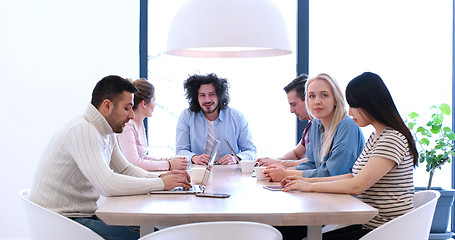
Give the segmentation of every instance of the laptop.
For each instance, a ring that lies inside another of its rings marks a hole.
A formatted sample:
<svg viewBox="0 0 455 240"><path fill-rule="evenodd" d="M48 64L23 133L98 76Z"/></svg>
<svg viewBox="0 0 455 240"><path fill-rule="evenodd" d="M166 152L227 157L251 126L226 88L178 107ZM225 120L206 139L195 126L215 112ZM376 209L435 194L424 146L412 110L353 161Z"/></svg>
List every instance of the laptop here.
<svg viewBox="0 0 455 240"><path fill-rule="evenodd" d="M216 155L217 155L220 143L219 141L215 139L211 152L210 158L205 170L202 181L203 182L199 185L194 184L191 188L187 189L185 189L182 187L175 187L175 188L171 190L151 191L150 194L191 194L204 193L208 182L210 178L212 173L212 169L215 162Z"/></svg>
<svg viewBox="0 0 455 240"><path fill-rule="evenodd" d="M233 155L236 159L236 161L240 161L241 159L238 157L233 148L230 144L225 138L224 140L230 149Z"/></svg>

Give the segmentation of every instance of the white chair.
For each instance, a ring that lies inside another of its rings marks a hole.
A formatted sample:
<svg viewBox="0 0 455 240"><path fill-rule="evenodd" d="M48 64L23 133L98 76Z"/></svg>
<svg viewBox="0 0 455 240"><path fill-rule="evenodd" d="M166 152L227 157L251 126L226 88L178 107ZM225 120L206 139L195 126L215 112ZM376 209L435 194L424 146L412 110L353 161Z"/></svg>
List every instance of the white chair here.
<svg viewBox="0 0 455 240"><path fill-rule="evenodd" d="M31 239L36 240L58 240L62 239L69 240L78 240L82 239L93 240L103 240L103 238L88 228L70 219L36 204L29 200L29 189L19 191L19 194L25 207L27 219L29 224L30 229Z"/></svg>
<svg viewBox="0 0 455 240"><path fill-rule="evenodd" d="M426 240L428 239L434 213L437 201L440 196L439 192L431 190L424 191L415 192L414 199L414 210L410 212L392 220L370 232L361 238L361 240L376 240L380 239L395 240L409 239L418 240Z"/></svg>
<svg viewBox="0 0 455 240"><path fill-rule="evenodd" d="M219 222L206 222L186 224L167 228L147 235L139 239L142 240L173 240L177 239L194 240L250 240L254 239L269 240L281 240L282 236L279 231L271 226L262 223L238 221L221 221Z"/></svg>

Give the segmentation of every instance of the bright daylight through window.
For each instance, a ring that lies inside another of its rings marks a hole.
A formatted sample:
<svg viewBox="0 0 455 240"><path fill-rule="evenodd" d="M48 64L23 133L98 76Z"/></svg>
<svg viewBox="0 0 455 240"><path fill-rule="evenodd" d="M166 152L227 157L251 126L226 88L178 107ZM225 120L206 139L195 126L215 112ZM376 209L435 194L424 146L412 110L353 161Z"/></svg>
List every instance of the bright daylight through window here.
<svg viewBox="0 0 455 240"><path fill-rule="evenodd" d="M375 72L381 76L387 85L403 118L412 111L424 112L432 105L442 103L451 103L452 7L452 1L394 0L374 1L352 0L322 0L310 1L309 46L309 76L322 72L328 73L337 79L343 89L352 78L365 71ZM188 107L183 90L183 82L189 75L197 73L203 74L213 72L229 80L230 84L231 106L241 111L249 122L258 151L258 157L267 156L281 156L295 145L296 118L290 113L283 87L296 76L296 53L286 56L262 58L228 59L204 59L169 56L164 53L166 47L167 31L174 15L185 0L164 1L160 0L149 0L149 80L156 86L156 99L158 106L149 121L149 141L151 156L167 156L175 154L175 129L178 117L183 109ZM291 39L296 39L296 1L282 1L274 0L286 18ZM435 176L434 185L450 188L451 168L446 166ZM422 165L415 173L415 186L425 186L428 174ZM371 129L364 129L365 138L369 136ZM293 49L296 41L292 41Z"/></svg>

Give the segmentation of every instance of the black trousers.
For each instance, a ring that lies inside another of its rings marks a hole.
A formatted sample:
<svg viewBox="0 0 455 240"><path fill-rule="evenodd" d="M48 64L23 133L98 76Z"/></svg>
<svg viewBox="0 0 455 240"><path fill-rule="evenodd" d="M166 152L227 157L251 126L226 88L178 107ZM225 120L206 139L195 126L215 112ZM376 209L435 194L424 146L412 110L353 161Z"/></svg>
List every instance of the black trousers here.
<svg viewBox="0 0 455 240"><path fill-rule="evenodd" d="M325 240L358 240L372 230L368 229L362 229L362 225L352 225L332 231L323 234L322 239ZM275 228L279 230L283 236L283 240L301 240L305 237L307 237L307 226L275 226Z"/></svg>

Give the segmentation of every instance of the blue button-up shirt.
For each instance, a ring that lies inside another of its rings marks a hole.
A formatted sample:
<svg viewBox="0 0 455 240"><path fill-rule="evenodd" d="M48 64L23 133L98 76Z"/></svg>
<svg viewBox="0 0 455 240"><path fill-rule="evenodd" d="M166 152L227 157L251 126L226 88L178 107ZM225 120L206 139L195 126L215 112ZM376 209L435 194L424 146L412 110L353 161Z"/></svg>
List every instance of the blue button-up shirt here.
<svg viewBox="0 0 455 240"><path fill-rule="evenodd" d="M321 163L321 155L320 150L322 143L324 128L321 121L318 119L314 119L310 128L309 139L309 145L307 146L306 155L308 161L300 164L295 168L298 170L303 170L302 177L323 177L340 175L352 172L352 167L354 163L363 150L365 139L360 129L350 117L347 117L341 121L336 130L331 147L328 153Z"/></svg>
<svg viewBox="0 0 455 240"><path fill-rule="evenodd" d="M220 143L219 154L217 158L221 158L227 154L233 154L223 139L227 139L240 159L245 160L256 160L256 148L252 140L252 135L247 122L243 115L238 111L227 106L225 109L221 110L219 116L215 121L215 132L216 138ZM208 131L206 118L202 111L196 113L186 108L181 114L178 121L176 131L176 153L179 155L188 155L191 160L191 156L204 154L206 150Z"/></svg>

